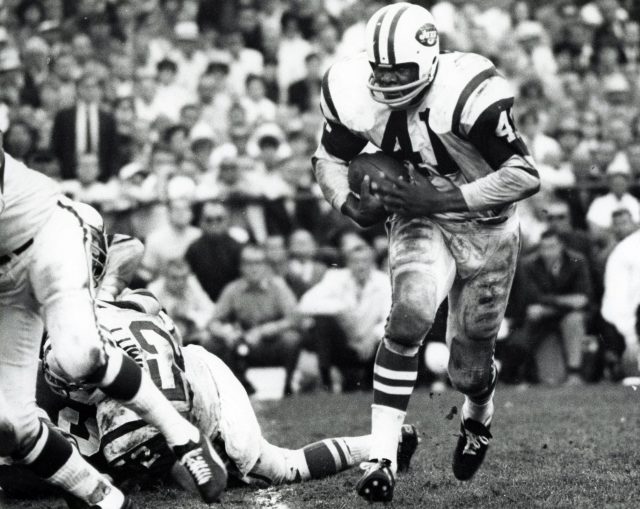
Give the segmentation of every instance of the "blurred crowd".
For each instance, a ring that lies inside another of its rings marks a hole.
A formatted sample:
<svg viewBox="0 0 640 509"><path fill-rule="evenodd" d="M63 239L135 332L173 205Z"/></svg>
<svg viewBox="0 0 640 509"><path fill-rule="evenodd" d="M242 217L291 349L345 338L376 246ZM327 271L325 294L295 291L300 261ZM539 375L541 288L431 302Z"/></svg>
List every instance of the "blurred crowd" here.
<svg viewBox="0 0 640 509"><path fill-rule="evenodd" d="M382 227L359 231L325 203L313 179L310 163L323 120L318 104L323 74L335 60L364 49L364 28L368 17L386 2L369 0L6 0L0 2L0 129L4 134L4 148L19 160L61 182L66 194L100 208L110 230L137 236L145 241L146 252L137 283L156 291L190 342L198 342L225 358L250 389L243 375L248 366L278 364L286 369L285 393L319 385L331 390L367 388L377 342L381 336L391 293L385 271L386 241ZM445 50L476 51L491 58L514 88L516 122L535 159L542 178L542 191L521 205L522 257L497 351L505 382L577 383L608 378L616 381L638 374L637 308L640 303L640 156L640 4L632 0L453 0L417 2L433 11ZM427 382L443 384L442 371L425 375ZM443 341L441 322L428 339ZM426 366L443 366L442 359L426 359Z"/></svg>

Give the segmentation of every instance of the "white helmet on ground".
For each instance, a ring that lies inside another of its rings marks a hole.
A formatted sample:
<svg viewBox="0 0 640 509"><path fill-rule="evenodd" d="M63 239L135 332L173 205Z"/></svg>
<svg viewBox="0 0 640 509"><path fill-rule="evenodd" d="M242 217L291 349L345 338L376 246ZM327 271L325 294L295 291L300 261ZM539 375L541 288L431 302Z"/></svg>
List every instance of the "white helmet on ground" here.
<svg viewBox="0 0 640 509"><path fill-rule="evenodd" d="M366 41L367 55L373 69L382 69L415 68L414 79L406 83L388 86L378 82L373 73L368 83L373 99L394 108L400 109L408 106L433 80L437 66L439 51L439 37L434 18L429 11L417 5L403 2L386 6L378 10L369 20L366 27Z"/></svg>

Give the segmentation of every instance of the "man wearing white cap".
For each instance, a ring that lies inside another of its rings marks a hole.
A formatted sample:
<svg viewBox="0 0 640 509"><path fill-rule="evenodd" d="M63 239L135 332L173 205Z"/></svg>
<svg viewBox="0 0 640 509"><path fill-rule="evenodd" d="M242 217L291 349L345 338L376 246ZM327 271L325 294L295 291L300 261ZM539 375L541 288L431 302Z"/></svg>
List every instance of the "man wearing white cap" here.
<svg viewBox="0 0 640 509"><path fill-rule="evenodd" d="M587 216L587 220L590 230L595 233L599 233L605 232L611 227L613 214L616 210L623 209L628 210L635 223L640 222L640 202L628 192L631 180L630 169L626 159L620 158L616 158L609 166L606 172L609 191L606 195L595 198L588 209Z"/></svg>

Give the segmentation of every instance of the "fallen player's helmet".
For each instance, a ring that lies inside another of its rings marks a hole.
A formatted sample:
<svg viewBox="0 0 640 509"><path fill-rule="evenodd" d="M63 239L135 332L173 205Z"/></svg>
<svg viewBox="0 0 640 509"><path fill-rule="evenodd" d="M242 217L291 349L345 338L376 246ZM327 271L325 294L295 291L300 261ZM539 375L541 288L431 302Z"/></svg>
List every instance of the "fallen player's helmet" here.
<svg viewBox="0 0 640 509"><path fill-rule="evenodd" d="M99 288L105 273L107 261L107 241L105 236L103 219L96 209L84 203L74 202L73 207L82 221L88 238L90 248L92 281L95 289Z"/></svg>
<svg viewBox="0 0 640 509"><path fill-rule="evenodd" d="M375 12L368 22L366 28L366 48L368 59L374 71L369 80L368 87L374 100L386 104L391 107L400 109L408 106L433 80L437 67L439 51L439 37L434 18L429 11L417 5L402 2L386 6ZM380 82L375 73L376 69L393 71L406 70L411 77L405 82L388 85Z"/></svg>

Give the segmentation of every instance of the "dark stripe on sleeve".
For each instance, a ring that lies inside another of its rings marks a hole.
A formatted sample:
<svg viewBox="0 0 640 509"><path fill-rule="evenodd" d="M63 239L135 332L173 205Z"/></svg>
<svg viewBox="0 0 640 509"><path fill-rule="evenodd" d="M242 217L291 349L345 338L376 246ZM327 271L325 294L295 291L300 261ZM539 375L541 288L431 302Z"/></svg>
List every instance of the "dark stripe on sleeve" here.
<svg viewBox="0 0 640 509"><path fill-rule="evenodd" d="M406 5L399 9L394 16L391 23L390 30L388 35L387 44L387 50L389 62L390 65L395 65L395 60L394 39L395 35L396 27L398 23L399 19L404 12L408 9L409 5Z"/></svg>
<svg viewBox="0 0 640 509"><path fill-rule="evenodd" d="M330 112L336 120L340 120L338 113L332 98L328 82L331 69L328 69L325 73L322 82L322 93L324 97L326 103L329 108Z"/></svg>
<svg viewBox="0 0 640 509"><path fill-rule="evenodd" d="M342 125L333 122L327 121L323 129L321 140L322 145L328 153L346 162L350 162L354 157L358 155L367 144L368 141L358 136Z"/></svg>
<svg viewBox="0 0 640 509"><path fill-rule="evenodd" d="M455 106L452 118L452 132L458 136L461 136L460 127L459 129L462 112L467 101L470 96L478 87L482 83L486 80L497 75L496 69L492 66L475 76L464 88L461 93Z"/></svg>

